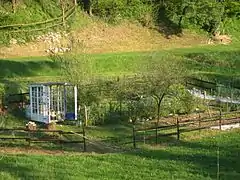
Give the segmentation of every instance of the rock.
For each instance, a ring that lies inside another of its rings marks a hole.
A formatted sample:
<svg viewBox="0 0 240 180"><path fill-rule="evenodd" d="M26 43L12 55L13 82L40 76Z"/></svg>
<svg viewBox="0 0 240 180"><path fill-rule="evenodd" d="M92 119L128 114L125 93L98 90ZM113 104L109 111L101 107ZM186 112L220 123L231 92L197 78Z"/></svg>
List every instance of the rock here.
<svg viewBox="0 0 240 180"><path fill-rule="evenodd" d="M23 39L19 39L18 42L24 44L27 42Z"/></svg>
<svg viewBox="0 0 240 180"><path fill-rule="evenodd" d="M17 44L18 43L17 39L12 38L9 43L13 45Z"/></svg>

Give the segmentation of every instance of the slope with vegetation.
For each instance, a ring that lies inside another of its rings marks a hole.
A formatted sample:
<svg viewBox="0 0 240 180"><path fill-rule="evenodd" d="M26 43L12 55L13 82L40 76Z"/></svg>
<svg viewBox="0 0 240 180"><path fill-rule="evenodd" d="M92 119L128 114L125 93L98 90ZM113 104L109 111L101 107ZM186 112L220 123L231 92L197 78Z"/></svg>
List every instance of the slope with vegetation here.
<svg viewBox="0 0 240 180"><path fill-rule="evenodd" d="M237 41L237 37L239 25L239 12L240 6L238 1L219 1L211 0L191 1L187 0L181 1L169 0L171 1L145 0L131 0L127 1L123 0L83 0L78 2L79 11L81 9L86 11L94 19L99 19L103 20L109 24L118 24L127 20L134 23L139 23L147 28L154 29L163 34L166 38L170 38L173 35L181 36L183 29L202 30L212 35L219 31L220 33L234 35L233 39ZM12 1L14 4L14 11L12 11L11 1L2 1L0 5L0 22L1 44L8 43L13 38L18 39L20 43L30 40L39 34L54 30L63 30L64 26L60 24L52 29L45 28L48 24L39 24L25 27L25 24L41 22L51 19L55 19L62 16L64 12L74 7L74 0L60 0L62 1L53 0L49 1L43 0L38 1L28 0L17 1ZM74 19L68 20L67 26L65 26L65 30L69 31L73 28L77 26L78 28L86 25L86 18L82 17L82 16ZM54 20L50 25L56 24ZM8 26L15 24L16 26ZM42 31L37 30L42 28Z"/></svg>

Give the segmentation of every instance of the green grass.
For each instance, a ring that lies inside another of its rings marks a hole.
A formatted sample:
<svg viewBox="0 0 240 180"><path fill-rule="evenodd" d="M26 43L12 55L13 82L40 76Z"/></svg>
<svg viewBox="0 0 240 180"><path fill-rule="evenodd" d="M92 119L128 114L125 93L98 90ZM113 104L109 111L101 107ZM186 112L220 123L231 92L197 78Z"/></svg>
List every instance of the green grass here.
<svg viewBox="0 0 240 180"><path fill-rule="evenodd" d="M19 1L15 13L12 13L12 6L11 2L1 2L0 5L1 10L0 19L0 25L2 26L16 24L23 24L40 22L55 18L61 16L61 10L60 6L57 6L55 0L45 0L37 1L29 0ZM9 32L9 29L0 29L0 45L7 44L8 44L10 39L14 38L20 41L27 41L31 40L31 37L37 35L41 34L48 31L49 30L43 30L42 32L38 31L32 32L16 32L18 33L13 32ZM45 25L43 26L26 27L25 30L33 29L33 28L37 29L41 27L44 27ZM12 30L17 30L20 28L16 27Z"/></svg>
<svg viewBox="0 0 240 180"><path fill-rule="evenodd" d="M96 76L105 76L109 77L111 76L132 75L144 69L144 64L152 58L159 59L160 63L162 58L174 56L183 57L187 67L191 72L193 76L201 77L203 79L211 81L216 81L226 83L233 78L239 79L240 75L240 44L234 44L229 46L222 45L214 46L204 46L188 48L173 49L164 51L150 52L119 53L101 54L93 54L87 56L89 63L86 68L90 68L93 75ZM55 81L59 80L60 70L57 64L47 57L21 57L23 58L4 59L0 59L0 66L2 70L0 72L0 81L4 84L17 84L12 87L22 84L22 87L26 87L26 84L30 82L43 81ZM80 54L78 58L82 58Z"/></svg>
<svg viewBox="0 0 240 180"><path fill-rule="evenodd" d="M217 150L219 145L220 163L220 179L234 180L240 178L239 163L239 153L240 135L239 130L232 130L234 131L220 133L220 134L193 141L183 141L174 145L164 148L158 147L146 148L135 152L131 152L99 155L95 154L78 154L56 155L41 155L19 154L9 155L11 154L1 154L0 163L0 177L7 180L14 179L99 179L197 179L217 179Z"/></svg>

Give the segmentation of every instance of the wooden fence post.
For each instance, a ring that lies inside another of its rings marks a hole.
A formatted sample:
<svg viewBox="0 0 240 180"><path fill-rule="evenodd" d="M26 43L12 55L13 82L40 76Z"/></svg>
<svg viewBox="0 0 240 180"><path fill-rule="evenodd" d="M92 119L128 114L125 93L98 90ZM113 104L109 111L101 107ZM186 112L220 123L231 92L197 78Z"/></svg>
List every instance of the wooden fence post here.
<svg viewBox="0 0 240 180"><path fill-rule="evenodd" d="M136 148L136 135L135 124L133 120L132 124L132 128L133 138L133 147Z"/></svg>
<svg viewBox="0 0 240 180"><path fill-rule="evenodd" d="M63 136L62 131L58 131L58 132L60 139L59 144L60 142L61 149L63 149L63 142L62 144L63 137L62 139Z"/></svg>
<svg viewBox="0 0 240 180"><path fill-rule="evenodd" d="M219 130L221 130L222 120L222 110L220 108L220 112L219 123Z"/></svg>
<svg viewBox="0 0 240 180"><path fill-rule="evenodd" d="M144 120L144 145L146 142L146 120Z"/></svg>
<svg viewBox="0 0 240 180"><path fill-rule="evenodd" d="M77 0L73 0L75 6L77 6Z"/></svg>
<svg viewBox="0 0 240 180"><path fill-rule="evenodd" d="M158 123L156 123L155 136L155 143L157 146L158 142Z"/></svg>
<svg viewBox="0 0 240 180"><path fill-rule="evenodd" d="M83 151L86 152L86 138L85 135L86 137L85 128L85 123L83 123L82 126L83 140Z"/></svg>
<svg viewBox="0 0 240 180"><path fill-rule="evenodd" d="M177 134L177 140L180 140L180 133L179 120L177 116L176 120Z"/></svg>
<svg viewBox="0 0 240 180"><path fill-rule="evenodd" d="M28 130L28 145L30 148L31 144L31 137L30 130Z"/></svg>
<svg viewBox="0 0 240 180"><path fill-rule="evenodd" d="M85 119L84 126L88 126L88 110L86 105L84 105L84 107Z"/></svg>
<svg viewBox="0 0 240 180"><path fill-rule="evenodd" d="M199 118L198 116L199 120L198 124L199 130L199 134L201 130L201 128L200 130L201 126L201 114L199 112Z"/></svg>
<svg viewBox="0 0 240 180"><path fill-rule="evenodd" d="M62 14L62 21L64 28L65 26L65 0L61 0L61 4Z"/></svg>
<svg viewBox="0 0 240 180"><path fill-rule="evenodd" d="M12 10L14 14L16 11L16 2L17 4L16 0L12 0Z"/></svg>

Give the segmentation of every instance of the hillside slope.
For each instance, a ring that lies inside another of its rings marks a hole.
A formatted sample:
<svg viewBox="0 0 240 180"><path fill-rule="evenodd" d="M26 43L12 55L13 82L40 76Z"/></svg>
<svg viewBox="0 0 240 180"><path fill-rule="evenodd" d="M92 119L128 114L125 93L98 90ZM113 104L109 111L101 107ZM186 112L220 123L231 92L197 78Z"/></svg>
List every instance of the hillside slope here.
<svg viewBox="0 0 240 180"><path fill-rule="evenodd" d="M123 23L118 25L109 25L105 23L101 22L93 22L82 28L75 29L71 31L66 35L60 37L58 43L53 43L51 39L47 36L44 38L27 43L23 44L13 44L7 47L0 48L0 58L5 58L23 56L42 56L47 55L47 50L53 47L70 46L72 40L81 44L81 49L78 50L80 51L84 50L87 53L96 53L119 52L146 51L166 49L174 48L187 47L206 44L207 38L203 36L193 33L187 31L183 32L181 37L174 35L172 37L168 38L165 37L156 30L146 28L136 24L127 23Z"/></svg>

